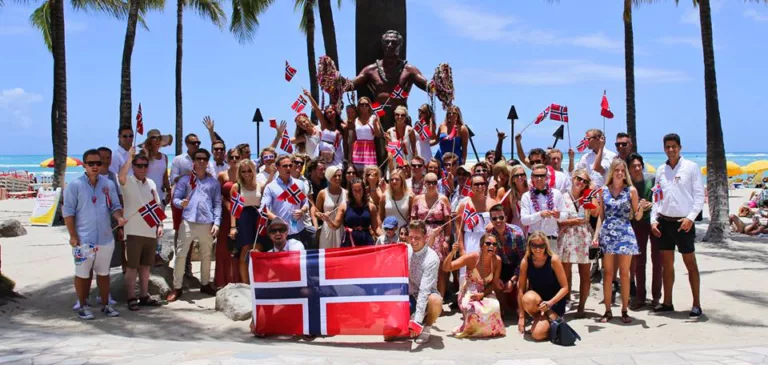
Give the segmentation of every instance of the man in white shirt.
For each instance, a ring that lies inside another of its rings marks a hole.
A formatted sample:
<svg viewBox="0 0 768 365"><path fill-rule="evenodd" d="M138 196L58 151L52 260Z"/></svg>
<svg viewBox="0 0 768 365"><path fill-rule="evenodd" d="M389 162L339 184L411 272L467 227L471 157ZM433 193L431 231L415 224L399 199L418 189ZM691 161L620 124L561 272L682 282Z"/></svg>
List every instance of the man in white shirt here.
<svg viewBox="0 0 768 365"><path fill-rule="evenodd" d="M304 251L305 249L303 244L297 240L293 239L287 239L288 235L288 225L281 218L277 217L271 221L267 228L268 235L272 242L273 248L267 252L301 251Z"/></svg>
<svg viewBox="0 0 768 365"><path fill-rule="evenodd" d="M147 178L149 158L142 154L135 156L135 150L131 147L128 155L132 164L124 164L118 176L119 183L124 192L124 207L129 219L125 226L127 259L126 264L125 279L129 310L136 311L141 306L157 306L161 304L149 296L148 287L150 269L154 264L158 238L163 237L163 223L150 220L137 213L140 208L152 202L159 204L160 200L155 183L152 179ZM135 298L135 284L138 272L139 280L139 298ZM132 165L133 175L127 175ZM152 212L149 217L155 217Z"/></svg>
<svg viewBox="0 0 768 365"><path fill-rule="evenodd" d="M605 176L612 160L617 154L604 148L606 142L605 137L602 131L598 129L591 129L586 132L586 137L588 141L590 151L583 155L580 159L576 167L578 169L586 169L595 185L595 188L599 188L605 185Z"/></svg>
<svg viewBox="0 0 768 365"><path fill-rule="evenodd" d="M128 156L128 151L131 147L133 145L134 137L132 126L128 125L119 127L118 137L119 141L118 146L113 152L111 162L109 166L109 171L113 172L117 176L121 168L125 163L129 163L131 162Z"/></svg>
<svg viewBox="0 0 768 365"><path fill-rule="evenodd" d="M654 203L651 213L651 230L653 235L661 238L660 248L662 256L663 276L663 288L664 294L663 303L654 309L655 313L673 311L672 292L674 281L674 250L676 246L682 255L688 273L693 299L693 304L689 317L699 317L702 313L700 301L700 276L694 250L695 231L694 220L701 211L704 203L704 188L698 164L683 158L680 154L681 147L679 135L675 134L669 134L664 137L664 149L668 159L666 163L658 168L656 175L657 187L661 188L661 199Z"/></svg>
<svg viewBox="0 0 768 365"><path fill-rule="evenodd" d="M528 227L528 232L541 231L547 235L552 246L553 251L557 252L556 248L558 233L558 226L557 222L561 219L561 212L567 211L562 194L556 189L547 187L548 171L545 165L541 164L535 164L532 169L532 181L534 189L523 194L521 198L521 223ZM563 220L566 215L562 215Z"/></svg>
<svg viewBox="0 0 768 365"><path fill-rule="evenodd" d="M226 161L226 147L224 142L220 140L215 140L212 145L212 154L213 158L209 163L208 170L212 171L212 174L215 178L220 173L228 170L229 166Z"/></svg>
<svg viewBox="0 0 768 365"><path fill-rule="evenodd" d="M441 314L443 301L437 289L437 284L440 262L439 257L433 249L427 246L426 225L422 220L414 220L409 223L409 235L410 244L408 248L409 270L409 294L411 321L423 326L421 333L416 334L415 343L424 344L429 340L431 327Z"/></svg>

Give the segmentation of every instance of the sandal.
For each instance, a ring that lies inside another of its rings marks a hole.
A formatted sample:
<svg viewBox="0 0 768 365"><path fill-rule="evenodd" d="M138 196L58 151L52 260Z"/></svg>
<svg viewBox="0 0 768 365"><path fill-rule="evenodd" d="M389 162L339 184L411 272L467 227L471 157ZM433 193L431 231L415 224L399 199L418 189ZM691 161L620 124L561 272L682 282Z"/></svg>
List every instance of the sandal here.
<svg viewBox="0 0 768 365"><path fill-rule="evenodd" d="M624 324L628 324L632 322L634 320L627 314L629 313L625 310L623 311L622 312L621 320Z"/></svg>
<svg viewBox="0 0 768 365"><path fill-rule="evenodd" d="M612 320L613 316L611 311L609 310L610 311L606 311L604 315L601 317L600 322L601 323L606 323Z"/></svg>
<svg viewBox="0 0 768 365"><path fill-rule="evenodd" d="M135 298L132 298L128 299L128 309L132 311L138 311L139 309L139 301Z"/></svg>
<svg viewBox="0 0 768 365"><path fill-rule="evenodd" d="M154 307L161 306L160 302L154 299L149 296L147 296L139 299L138 305L141 306L150 307Z"/></svg>
<svg viewBox="0 0 768 365"><path fill-rule="evenodd" d="M672 305L661 304L653 309L653 312L657 313L662 312L670 312L674 311L674 306Z"/></svg>

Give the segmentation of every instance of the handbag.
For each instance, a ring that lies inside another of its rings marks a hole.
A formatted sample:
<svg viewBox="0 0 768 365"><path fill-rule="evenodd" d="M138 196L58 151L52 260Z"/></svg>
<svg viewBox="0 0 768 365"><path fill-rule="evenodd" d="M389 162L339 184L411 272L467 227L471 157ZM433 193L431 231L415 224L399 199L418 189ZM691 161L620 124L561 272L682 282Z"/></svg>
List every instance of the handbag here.
<svg viewBox="0 0 768 365"><path fill-rule="evenodd" d="M581 340L580 336L561 318L557 318L550 323L549 336L550 334L550 341L554 344L565 346L571 346L575 345L576 339Z"/></svg>

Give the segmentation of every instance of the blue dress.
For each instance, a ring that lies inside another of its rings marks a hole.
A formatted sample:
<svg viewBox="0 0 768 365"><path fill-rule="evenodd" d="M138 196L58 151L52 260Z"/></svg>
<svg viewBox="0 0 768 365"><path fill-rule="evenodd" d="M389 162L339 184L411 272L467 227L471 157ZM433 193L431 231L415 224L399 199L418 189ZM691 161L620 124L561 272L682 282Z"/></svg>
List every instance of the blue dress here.
<svg viewBox="0 0 768 365"><path fill-rule="evenodd" d="M459 160L457 164L461 165L465 162L462 159L462 145L461 134L459 133L453 138L448 138L448 133L439 133L439 148L435 156L442 164L442 155L447 152L452 152L457 155Z"/></svg>
<svg viewBox="0 0 768 365"><path fill-rule="evenodd" d="M605 210L605 219L600 234L599 240L602 251L607 254L632 255L638 255L639 251L637 241L629 219L631 212L631 196L629 187L625 187L615 199L612 195L607 185L603 192L603 199Z"/></svg>

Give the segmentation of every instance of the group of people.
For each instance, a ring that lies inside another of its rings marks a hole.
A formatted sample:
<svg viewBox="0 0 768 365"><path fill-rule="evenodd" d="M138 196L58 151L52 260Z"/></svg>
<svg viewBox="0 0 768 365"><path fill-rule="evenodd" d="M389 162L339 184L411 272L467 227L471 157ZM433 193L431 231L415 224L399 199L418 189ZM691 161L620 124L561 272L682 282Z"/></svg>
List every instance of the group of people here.
<svg viewBox="0 0 768 365"><path fill-rule="evenodd" d="M574 150L568 150L568 168L564 170L561 150L533 148L525 154L521 135L516 136L518 159L505 159L500 151L505 135L499 131L497 148L487 153L484 161L466 162L468 131L457 106L448 107L445 121L437 126L434 113L427 103L418 109L419 124L412 122L404 105L394 109L395 125L385 131L366 97L346 108L346 121L333 106L322 109L306 91L319 125L314 125L306 114L296 116L296 131L290 141L291 154L279 154L276 148L289 149L283 137L287 123L275 123L276 135L272 144L253 157L248 143L228 148L207 116L203 122L211 139L211 150L203 149L197 134L185 136L186 152L170 161L160 150L164 138L157 129L148 132L146 142L134 148L132 127L119 128L119 145L114 153L107 148L84 152L85 174L64 189L63 214L76 258L75 285L79 318L94 318L86 298L94 271L98 279L102 311L108 316L120 315L110 303L108 274L113 258L125 268L129 310L160 304L147 294L149 270L155 261L157 243L164 231L162 220L152 220L151 207L171 205L175 247L173 291L166 298L170 303L182 297L183 278L191 272L189 263L193 242L197 242L201 264L200 292L211 295L228 283L248 282L249 252L298 250L406 243L409 247L412 320L425 326L415 340L421 344L429 339L430 327L442 314L444 302L458 306L465 320L453 333L458 337L492 337L506 334L503 315L517 315L521 334L532 317L530 331L535 340L547 339L550 321L563 317L570 305L576 317L584 317L592 262L601 261L605 311L599 321L612 321L613 287L621 292L621 322L630 323L629 309L637 310L650 304L656 312L673 311L674 248L683 255L693 295L691 316L700 316L699 277L694 250L694 221L704 204L704 188L697 165L681 156L681 141L675 133L664 136L663 146L669 160L652 175L645 172L643 156L632 152L631 136L620 132L616 139L617 153L605 148L606 138L598 128L587 131L588 150L576 164ZM398 142L402 159L376 156L374 139ZM651 302L646 302L646 272L649 243L652 269ZM574 265L580 278L578 303L570 296ZM215 272L211 280L211 263L215 257ZM139 296L133 286L139 277ZM430 147L440 145L434 157Z"/></svg>

